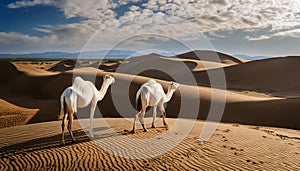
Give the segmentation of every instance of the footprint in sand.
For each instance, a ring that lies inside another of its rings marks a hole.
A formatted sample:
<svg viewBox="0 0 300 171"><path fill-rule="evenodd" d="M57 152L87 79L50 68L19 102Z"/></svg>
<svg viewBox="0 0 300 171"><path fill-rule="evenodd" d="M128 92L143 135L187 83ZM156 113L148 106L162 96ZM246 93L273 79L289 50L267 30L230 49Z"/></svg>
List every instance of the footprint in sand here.
<svg viewBox="0 0 300 171"><path fill-rule="evenodd" d="M258 164L263 164L263 162L262 161L256 162L249 159L247 159L246 162L248 163L252 163L254 165L260 163Z"/></svg>
<svg viewBox="0 0 300 171"><path fill-rule="evenodd" d="M228 141L225 136L222 136L224 142L227 142Z"/></svg>
<svg viewBox="0 0 300 171"><path fill-rule="evenodd" d="M225 129L227 130L223 130L223 132L230 132L230 129Z"/></svg>
<svg viewBox="0 0 300 171"><path fill-rule="evenodd" d="M248 163L257 164L257 163L248 159L245 161Z"/></svg>

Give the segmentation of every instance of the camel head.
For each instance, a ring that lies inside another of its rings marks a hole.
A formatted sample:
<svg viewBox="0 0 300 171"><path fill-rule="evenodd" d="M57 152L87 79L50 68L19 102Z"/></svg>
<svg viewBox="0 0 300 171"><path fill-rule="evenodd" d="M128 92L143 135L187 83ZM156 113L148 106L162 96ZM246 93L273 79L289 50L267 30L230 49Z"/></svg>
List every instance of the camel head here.
<svg viewBox="0 0 300 171"><path fill-rule="evenodd" d="M110 75L106 75L103 77L103 81L110 85L114 83L115 83L115 81L114 77L113 77Z"/></svg>
<svg viewBox="0 0 300 171"><path fill-rule="evenodd" d="M178 83L172 81L170 82L169 83L169 89L174 91L179 90L180 90L181 85Z"/></svg>

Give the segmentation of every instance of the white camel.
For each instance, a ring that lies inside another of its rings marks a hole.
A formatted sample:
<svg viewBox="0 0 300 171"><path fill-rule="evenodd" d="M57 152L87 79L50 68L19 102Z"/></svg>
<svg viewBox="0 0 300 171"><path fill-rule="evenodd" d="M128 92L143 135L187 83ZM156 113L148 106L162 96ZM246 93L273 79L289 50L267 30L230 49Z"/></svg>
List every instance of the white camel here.
<svg viewBox="0 0 300 171"><path fill-rule="evenodd" d="M89 136L93 138L93 131L92 127L94 114L96 106L98 101L101 101L104 97L110 85L114 83L115 79L111 76L106 74L103 78L103 83L101 89L100 88L99 92L92 82L83 80L81 77L76 77L73 82L72 86L69 87L64 90L60 98L61 106L60 117L63 117L62 124L62 143L65 144L64 135L64 128L68 119L69 119L68 124L68 130L72 138L73 143L75 140L72 133L72 124L74 116L77 112L77 108L82 108L87 107L90 103L90 123Z"/></svg>
<svg viewBox="0 0 300 171"><path fill-rule="evenodd" d="M138 113L135 115L133 128L131 132L131 133L135 133L136 119L139 117L140 122L144 130L144 132L148 132L144 125L144 117L146 110L147 107L153 107L153 115L152 128L155 128L156 111L157 107L158 106L161 113L162 113L163 123L166 128L169 126L165 120L166 114L163 104L169 102L172 97L173 93L177 90L180 89L180 84L173 82L169 82L168 90L166 95L161 85L151 78L150 80L142 85L138 91L136 95L136 109Z"/></svg>

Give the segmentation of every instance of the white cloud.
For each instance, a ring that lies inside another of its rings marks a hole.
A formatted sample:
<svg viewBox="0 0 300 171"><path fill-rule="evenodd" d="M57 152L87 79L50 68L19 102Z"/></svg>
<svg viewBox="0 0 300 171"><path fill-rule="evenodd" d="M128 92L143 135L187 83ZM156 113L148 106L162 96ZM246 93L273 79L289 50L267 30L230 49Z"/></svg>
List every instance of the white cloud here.
<svg viewBox="0 0 300 171"><path fill-rule="evenodd" d="M286 36L293 37L300 37L300 29L295 29L291 30L285 31L274 33L273 36L276 37L288 37Z"/></svg>
<svg viewBox="0 0 300 171"><path fill-rule="evenodd" d="M88 40L95 32L100 31L102 36L98 40L100 45L107 46L115 43L127 37L139 34L145 34L154 33L161 34L179 39L188 39L201 37L201 33L205 32L209 32L213 35L221 31L246 30L251 34L251 32L259 32L260 29L271 27L268 34L262 33L259 35L244 37L248 40L262 40L269 39L273 37L282 37L286 36L295 37L300 37L299 30L293 29L300 26L300 2L297 0L282 1L278 0L265 1L257 0L223 0L219 1L213 0L150 0L142 4L137 0L91 0L87 1L77 0L62 0L58 1L52 0L36 0L30 1L25 0L12 3L7 6L13 8L31 7L37 5L43 5L54 6L63 11L66 18L71 18L77 16L86 19L78 23L46 27L43 26L32 29L49 34L45 36L38 38L40 42L46 41L54 48L69 47L73 46L78 47ZM134 2L122 16L117 16L116 8L125 7ZM59 46L54 45L54 40ZM220 38L223 35L218 34ZM48 43L44 42L42 45Z"/></svg>
<svg viewBox="0 0 300 171"><path fill-rule="evenodd" d="M5 44L7 43L11 44L16 43L15 40L26 42L37 42L41 39L40 38L35 36L31 36L20 34L15 32L3 33L5 32L0 32L0 38L1 44ZM12 40L13 41L8 41L8 40Z"/></svg>
<svg viewBox="0 0 300 171"><path fill-rule="evenodd" d="M28 53L32 52L55 51L80 51L83 46L85 42L81 41L84 36L89 37L86 33L82 34L79 34L81 31L70 27L67 29L62 28L57 30L56 29L56 33L47 35L49 36L40 37L27 35L14 32L4 33L6 32L0 32L0 53ZM46 31L50 33L50 30ZM74 36L78 35L78 37ZM44 31L47 29L43 30Z"/></svg>
<svg viewBox="0 0 300 171"><path fill-rule="evenodd" d="M110 9L112 4L109 3L109 0L89 0L87 1L77 0L34 0L30 1L26 0L21 0L23 1L19 1L9 4L7 7L12 9L30 7L38 5L49 6L53 6L61 9L64 13L66 17L67 18L71 18L77 16L78 16L89 19L101 19L104 17L109 16L114 14Z"/></svg>
<svg viewBox="0 0 300 171"><path fill-rule="evenodd" d="M254 37L246 36L245 38L250 41L264 40L269 39L273 37L281 38L288 37L292 37L296 38L300 37L300 29L292 29L290 30L280 31L265 35L262 35L258 37Z"/></svg>
<svg viewBox="0 0 300 171"><path fill-rule="evenodd" d="M246 36L245 39L251 41L265 40L272 38L271 37L266 35L262 35L258 37L254 37Z"/></svg>
<svg viewBox="0 0 300 171"><path fill-rule="evenodd" d="M5 32L0 32L0 42L1 46L0 47L0 51L3 53L10 53L10 51L12 51L16 53L19 52L23 52L24 50L25 49L30 48L39 43L40 41L41 43L41 38L34 36L25 35L14 32L4 33Z"/></svg>
<svg viewBox="0 0 300 171"><path fill-rule="evenodd" d="M47 5L56 6L57 4L57 2L52 0L36 0L30 1L22 0L24 1L19 1L9 4L8 7L12 9L25 7L29 7L39 5Z"/></svg>

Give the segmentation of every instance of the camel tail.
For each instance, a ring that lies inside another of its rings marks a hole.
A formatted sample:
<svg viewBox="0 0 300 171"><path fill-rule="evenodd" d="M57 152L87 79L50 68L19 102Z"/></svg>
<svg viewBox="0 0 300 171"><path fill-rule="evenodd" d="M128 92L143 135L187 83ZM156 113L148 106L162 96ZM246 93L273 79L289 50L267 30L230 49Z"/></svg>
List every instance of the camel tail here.
<svg viewBox="0 0 300 171"><path fill-rule="evenodd" d="M142 95L141 91L139 91L136 96L136 109L139 113L142 109ZM147 92L144 94L143 93L143 97L147 100L145 101L149 102L150 95L147 89L145 89L143 90ZM150 106L147 106L146 109L146 113L150 108Z"/></svg>
<svg viewBox="0 0 300 171"><path fill-rule="evenodd" d="M65 97L63 96L61 96L60 101L61 104L60 113L58 117L58 120L62 120L64 115L66 114L66 104Z"/></svg>
<svg viewBox="0 0 300 171"><path fill-rule="evenodd" d="M139 113L140 110L141 112L142 106L141 94L139 94L136 100L136 109Z"/></svg>

